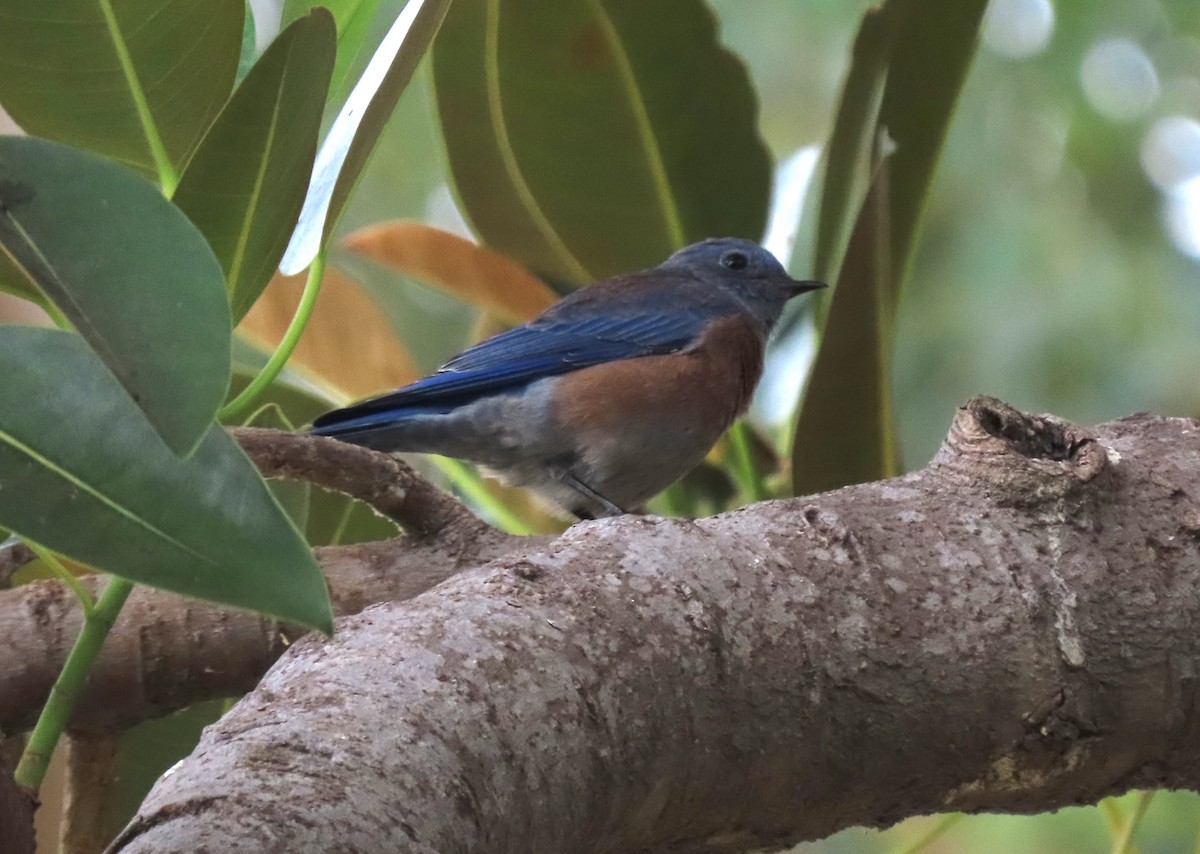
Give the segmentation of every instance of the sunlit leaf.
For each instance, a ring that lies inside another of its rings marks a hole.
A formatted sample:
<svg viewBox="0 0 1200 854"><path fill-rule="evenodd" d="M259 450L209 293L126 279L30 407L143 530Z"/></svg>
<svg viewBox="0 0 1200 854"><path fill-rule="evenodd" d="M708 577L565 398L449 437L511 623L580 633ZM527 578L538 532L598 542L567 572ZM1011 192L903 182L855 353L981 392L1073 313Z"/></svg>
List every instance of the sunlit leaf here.
<svg viewBox="0 0 1200 854"><path fill-rule="evenodd" d="M416 222L402 220L368 226L347 236L342 244L347 248L421 282L438 288L468 303L490 311L512 324L521 323L535 316L557 300L557 295L541 280L507 257L450 233Z"/></svg>
<svg viewBox="0 0 1200 854"><path fill-rule="evenodd" d="M0 331L0 361L7 381L0 385L0 524L67 556L128 579L180 593L256 610L327 631L331 629L331 609L322 573L306 545L272 497L251 463L222 428L212 427L191 458L179 459L159 440L117 383L76 334L11 326Z"/></svg>
<svg viewBox="0 0 1200 854"><path fill-rule="evenodd" d="M244 0L124 0L5 0L0 31L0 104L27 132L96 151L123 162L149 175L158 175L155 146L176 171L183 166L232 88L241 50L245 11Z"/></svg>
<svg viewBox="0 0 1200 854"><path fill-rule="evenodd" d="M744 65L719 44L712 10L700 0L568 0L539 4L510 0L460 0L453 5L432 52L435 92L452 174L464 212L487 244L552 279L577 283L658 263L680 246L710 236L762 237L771 178L770 158L758 134L756 97Z"/></svg>
<svg viewBox="0 0 1200 854"><path fill-rule="evenodd" d="M281 271L290 276L305 269L331 234L389 116L442 22L451 0L409 0L373 56L332 125L317 155L312 178L297 227L280 266Z"/></svg>
<svg viewBox="0 0 1200 854"><path fill-rule="evenodd" d="M0 137L0 278L17 277L52 300L109 367L171 447L179 453L190 451L205 433L229 382L230 317L221 269L200 232L157 189L128 170L102 158L63 145L29 137Z"/></svg>
<svg viewBox="0 0 1200 854"><path fill-rule="evenodd" d="M297 369L314 376L347 398L355 398L392 389L417 379L418 373L407 351L398 340L386 318L356 283L335 269L326 268L320 295L311 319L290 363ZM302 278L277 276L245 318L239 330L271 348L280 340L298 305L304 283Z"/></svg>
<svg viewBox="0 0 1200 854"><path fill-rule="evenodd" d="M217 118L190 163L173 199L205 235L225 270L234 320L242 318L266 285L279 262L298 217L310 176L334 53L334 27L331 15L319 8L286 28L261 56Z"/></svg>

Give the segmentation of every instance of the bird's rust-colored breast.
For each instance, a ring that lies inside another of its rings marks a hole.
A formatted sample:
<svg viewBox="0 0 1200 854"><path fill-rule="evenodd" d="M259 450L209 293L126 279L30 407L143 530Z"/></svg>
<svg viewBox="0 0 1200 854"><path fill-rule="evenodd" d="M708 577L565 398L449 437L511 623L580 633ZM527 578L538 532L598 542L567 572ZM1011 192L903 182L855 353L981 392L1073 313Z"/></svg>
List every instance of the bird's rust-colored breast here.
<svg viewBox="0 0 1200 854"><path fill-rule="evenodd" d="M660 422L665 429L693 426L716 439L748 405L762 371L763 343L750 320L736 315L715 320L701 334L696 346L676 354L628 359L589 367L563 376L557 384L553 396L557 418L565 427L589 434L615 435L633 422Z"/></svg>

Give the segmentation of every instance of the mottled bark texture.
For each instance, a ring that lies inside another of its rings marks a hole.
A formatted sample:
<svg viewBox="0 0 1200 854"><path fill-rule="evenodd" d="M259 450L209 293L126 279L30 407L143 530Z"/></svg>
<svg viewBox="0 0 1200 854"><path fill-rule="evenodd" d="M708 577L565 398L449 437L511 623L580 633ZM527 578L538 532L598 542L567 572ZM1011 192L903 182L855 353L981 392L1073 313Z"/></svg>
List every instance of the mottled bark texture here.
<svg viewBox="0 0 1200 854"><path fill-rule="evenodd" d="M852 824L885 825L910 815L948 810L1041 811L1139 786L1200 788L1200 723L1196 707L1200 652L1200 430L1198 421L1137 416L1086 430L980 398L959 412L946 444L929 466L911 475L803 499L770 502L697 522L629 516L576 525L560 538L467 571L409 602L377 605L338 622L336 638L298 641L238 706L207 732L193 755L157 784L114 849L124 852L515 852L740 851L820 837Z"/></svg>

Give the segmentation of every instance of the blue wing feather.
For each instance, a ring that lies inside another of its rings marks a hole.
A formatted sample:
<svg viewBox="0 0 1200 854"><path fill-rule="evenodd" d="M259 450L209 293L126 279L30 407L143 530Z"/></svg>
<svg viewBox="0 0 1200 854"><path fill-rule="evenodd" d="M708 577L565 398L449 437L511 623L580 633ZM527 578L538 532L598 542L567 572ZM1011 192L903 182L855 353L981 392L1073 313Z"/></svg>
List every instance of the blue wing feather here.
<svg viewBox="0 0 1200 854"><path fill-rule="evenodd" d="M630 287L620 281L581 290L529 323L503 332L459 354L435 373L397 391L324 415L315 422L314 432L338 432L338 427L364 428L404 418L408 414L447 411L483 396L521 387L537 380L612 361L676 352L690 347L708 323L738 308L722 299L687 300L684 308L657 286L644 287L631 298L627 289L620 299L605 299L614 286Z"/></svg>

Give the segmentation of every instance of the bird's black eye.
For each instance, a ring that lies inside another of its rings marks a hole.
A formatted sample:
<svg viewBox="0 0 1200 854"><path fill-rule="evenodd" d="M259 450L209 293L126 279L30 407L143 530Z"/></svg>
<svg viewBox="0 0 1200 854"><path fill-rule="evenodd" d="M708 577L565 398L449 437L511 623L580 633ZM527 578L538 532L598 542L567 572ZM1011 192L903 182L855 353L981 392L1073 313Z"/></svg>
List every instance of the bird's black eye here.
<svg viewBox="0 0 1200 854"><path fill-rule="evenodd" d="M720 256L720 262L725 268L735 271L740 271L745 269L749 263L749 259L745 253L738 251L729 251Z"/></svg>

